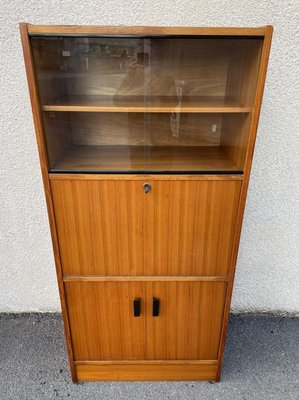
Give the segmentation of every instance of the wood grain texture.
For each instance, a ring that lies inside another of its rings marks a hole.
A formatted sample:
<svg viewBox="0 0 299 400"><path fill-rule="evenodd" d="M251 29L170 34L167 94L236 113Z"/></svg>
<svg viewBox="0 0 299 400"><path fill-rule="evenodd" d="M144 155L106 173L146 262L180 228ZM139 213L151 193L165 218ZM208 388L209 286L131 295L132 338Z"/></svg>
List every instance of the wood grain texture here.
<svg viewBox="0 0 299 400"><path fill-rule="evenodd" d="M107 282L103 283L65 283L72 336L74 348L75 360L126 360L146 359L146 319L145 314L146 300L146 296L144 284L140 282L128 283ZM137 298L141 298L141 313L140 317L133 317L133 300Z"/></svg>
<svg viewBox="0 0 299 400"><path fill-rule="evenodd" d="M52 180L51 184L64 274L69 275L166 275L227 276L234 233L241 181L148 181L152 187L149 193L144 194L142 181L112 181Z"/></svg>
<svg viewBox="0 0 299 400"><path fill-rule="evenodd" d="M226 290L226 282L149 282L146 287L147 299L158 298L160 303L159 317L152 317L147 319L147 338L146 359L178 360L182 359L209 360L217 359L222 320ZM152 302L148 300L147 305L148 316L152 315Z"/></svg>
<svg viewBox="0 0 299 400"><path fill-rule="evenodd" d="M217 360L226 288L226 282L181 282L69 282L65 283L74 350L76 360L164 360ZM136 297L141 299L141 317L133 317L133 301ZM152 317L152 300L154 296L160 300L160 312L158 317ZM105 329L100 328L105 325Z"/></svg>
<svg viewBox="0 0 299 400"><path fill-rule="evenodd" d="M110 172L114 172L128 173L136 171L144 172L149 171L149 173L162 172L166 173L178 171L183 173L186 172L209 172L213 171L218 172L224 171L230 173L237 173L241 171L218 146L140 146L112 145L75 145L68 149L64 154L60 161L51 168L51 172L67 172L71 171L78 172L96 172L101 173Z"/></svg>
<svg viewBox="0 0 299 400"><path fill-rule="evenodd" d="M166 364L168 365L144 364L140 365L137 363L134 365L117 365L113 364L109 365L81 364L76 365L77 376L79 381L156 381L160 380L165 381L174 381L215 380L217 370L217 366L210 364Z"/></svg>
<svg viewBox="0 0 299 400"><path fill-rule="evenodd" d="M216 381L220 380L223 356L228 324L230 306L234 280L239 245L247 193L250 175L257 130L261 107L265 83L273 31L273 26L267 26L262 50L261 59L258 76L256 92L255 96L248 143L248 148L245 163L244 179L240 195L240 200L238 209L236 229L233 243L233 247L229 270L230 277L227 290L221 337L220 341L218 367Z"/></svg>
<svg viewBox="0 0 299 400"><path fill-rule="evenodd" d="M133 35L194 35L237 36L264 36L268 26L254 28L236 27L235 28L229 27L163 27L141 26L137 27L121 26L93 26L63 25L40 25L28 24L28 31L30 35L38 34L76 34L80 35L89 34L118 35L116 34Z"/></svg>
<svg viewBox="0 0 299 400"><path fill-rule="evenodd" d="M72 378L73 382L77 382L76 370L74 364L72 343L69 323L68 320L67 307L65 299L64 287L63 283L59 247L56 229L56 224L52 200L50 184L48 176L48 164L46 146L44 136L44 132L41 115L40 104L35 75L33 61L28 33L27 24L20 24L20 30L24 55L24 59L27 77L34 122L42 175L46 200L53 247L58 285L62 311L65 335Z"/></svg>

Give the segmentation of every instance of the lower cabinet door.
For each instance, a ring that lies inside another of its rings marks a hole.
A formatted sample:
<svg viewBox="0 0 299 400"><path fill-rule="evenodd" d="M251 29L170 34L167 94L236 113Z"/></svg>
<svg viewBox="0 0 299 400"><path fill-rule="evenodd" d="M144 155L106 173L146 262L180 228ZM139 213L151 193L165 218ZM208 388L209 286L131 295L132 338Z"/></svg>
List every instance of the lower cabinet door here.
<svg viewBox="0 0 299 400"><path fill-rule="evenodd" d="M216 360L218 357L218 351L222 324L227 282L196 282L174 281L172 282L152 282L147 284L147 298L150 303L148 309L147 325L146 358L154 360ZM158 303L159 307L158 316L153 316Z"/></svg>
<svg viewBox="0 0 299 400"><path fill-rule="evenodd" d="M116 282L65 282L67 302L75 360L79 361L122 360L217 360L218 352L226 290L226 282L184 281L154 281Z"/></svg>
<svg viewBox="0 0 299 400"><path fill-rule="evenodd" d="M91 282L69 283L65 283L67 303L75 360L126 360L145 359L146 322L144 304L146 294L145 291L145 285L141 282L103 282L97 283ZM134 316L134 300L140 300L140 316Z"/></svg>

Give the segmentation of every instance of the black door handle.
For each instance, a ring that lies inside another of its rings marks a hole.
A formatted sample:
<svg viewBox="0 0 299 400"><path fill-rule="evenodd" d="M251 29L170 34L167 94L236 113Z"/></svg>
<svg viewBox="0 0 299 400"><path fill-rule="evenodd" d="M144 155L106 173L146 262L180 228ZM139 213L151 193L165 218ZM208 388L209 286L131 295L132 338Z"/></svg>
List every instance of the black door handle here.
<svg viewBox="0 0 299 400"><path fill-rule="evenodd" d="M159 299L158 299L154 297L153 300L153 317L155 317L159 316L159 308L160 304Z"/></svg>
<svg viewBox="0 0 299 400"><path fill-rule="evenodd" d="M139 298L135 298L137 299L134 299L133 303L134 313L134 317L139 317L141 312L141 299Z"/></svg>

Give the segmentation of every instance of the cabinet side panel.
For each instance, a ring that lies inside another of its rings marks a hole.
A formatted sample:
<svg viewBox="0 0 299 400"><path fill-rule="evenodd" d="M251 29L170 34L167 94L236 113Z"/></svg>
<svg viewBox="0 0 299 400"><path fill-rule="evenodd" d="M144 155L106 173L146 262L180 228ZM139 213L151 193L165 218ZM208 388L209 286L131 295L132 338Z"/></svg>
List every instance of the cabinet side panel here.
<svg viewBox="0 0 299 400"><path fill-rule="evenodd" d="M226 335L227 331L228 322L231 299L237 258L241 231L244 212L249 181L255 142L258 124L262 101L267 69L270 50L273 28L272 26L266 26L266 33L263 46L259 70L257 86L254 103L253 112L250 129L248 148L245 163L244 179L242 185L238 210L237 221L230 267L230 277L228 285L222 330L218 360L217 382L220 380L221 369Z"/></svg>
<svg viewBox="0 0 299 400"><path fill-rule="evenodd" d="M33 116L35 128L41 168L44 187L46 200L53 247L60 298L65 332L67 346L72 377L73 381L77 381L76 370L74 365L72 344L67 312L67 307L65 299L64 287L62 277L59 248L57 236L54 211L52 202L52 198L48 173L48 162L46 153L46 149L43 132L43 127L41 115L40 105L36 83L36 79L33 64L31 48L27 28L27 24L20 24L20 30L22 42L25 66L26 70L31 102Z"/></svg>

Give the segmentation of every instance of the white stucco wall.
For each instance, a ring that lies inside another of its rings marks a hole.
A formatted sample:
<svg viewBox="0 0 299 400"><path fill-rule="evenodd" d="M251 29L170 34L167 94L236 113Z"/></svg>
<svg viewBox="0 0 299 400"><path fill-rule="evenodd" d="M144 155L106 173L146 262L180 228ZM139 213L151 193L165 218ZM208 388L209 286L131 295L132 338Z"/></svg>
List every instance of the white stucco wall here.
<svg viewBox="0 0 299 400"><path fill-rule="evenodd" d="M153 0L149 1L121 0L108 1L54 0L0 0L0 31L1 35L0 68L0 128L1 157L0 162L1 196L0 219L1 226L0 247L0 312L55 311L60 310L52 251L44 197L18 28L18 23L22 21L43 24L73 24L221 26L258 26L272 23L275 29L261 117L241 241L232 306L233 312L271 312L294 313L299 312L299 256L298 201L299 197L298 178L298 47L298 1L259 0L193 1L183 0L177 1Z"/></svg>

